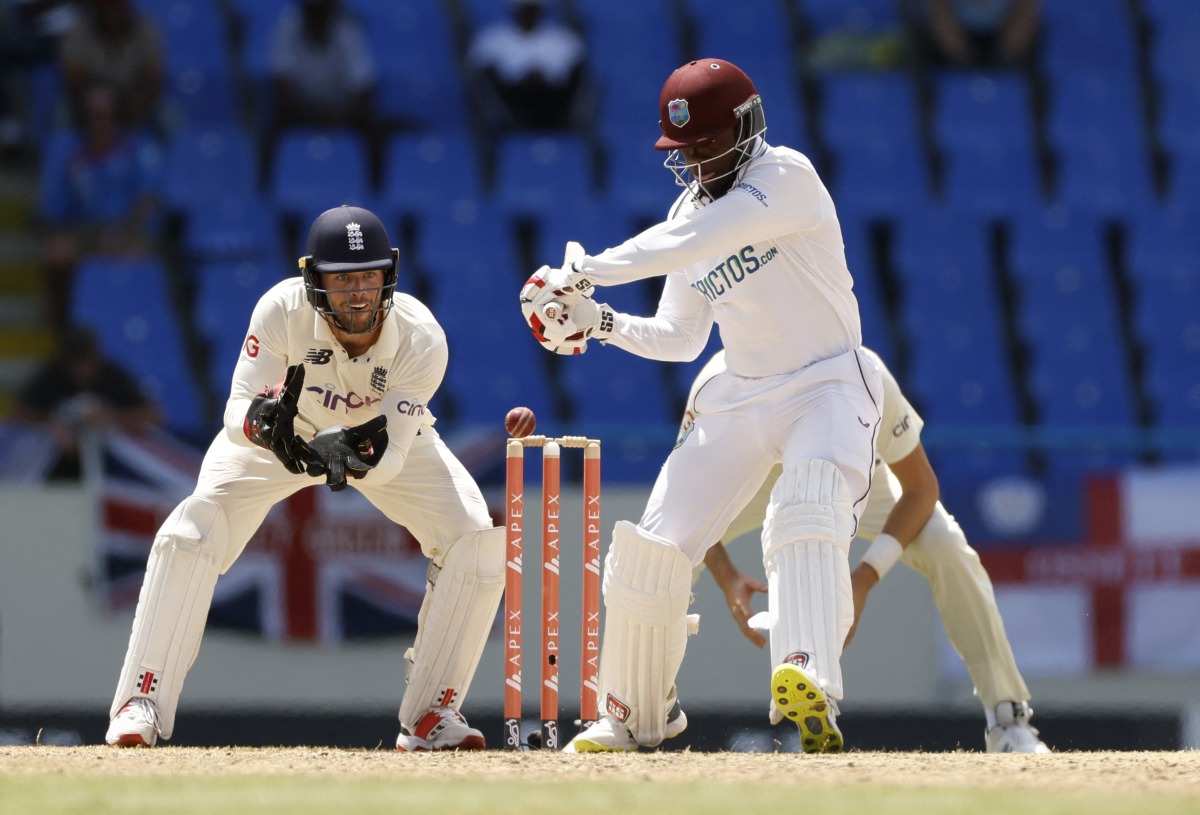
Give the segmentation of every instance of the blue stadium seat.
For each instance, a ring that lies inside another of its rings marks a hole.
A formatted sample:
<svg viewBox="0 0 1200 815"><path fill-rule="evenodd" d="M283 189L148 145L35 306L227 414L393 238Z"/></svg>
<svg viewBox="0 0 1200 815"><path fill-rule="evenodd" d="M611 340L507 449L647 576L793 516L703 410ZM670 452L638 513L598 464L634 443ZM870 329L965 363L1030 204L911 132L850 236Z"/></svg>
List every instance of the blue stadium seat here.
<svg viewBox="0 0 1200 815"><path fill-rule="evenodd" d="M353 204L370 207L372 198L369 179L369 162L366 146L360 134L346 130L297 129L283 132L276 144L268 196L272 204L283 214L306 222L329 207L341 204Z"/></svg>
<svg viewBox="0 0 1200 815"><path fill-rule="evenodd" d="M863 336L863 344L879 353L884 359L894 358L894 344L888 306L884 299L879 280L879 274L871 243L869 223L845 213L839 217L844 242L847 264L854 281L853 291L858 302Z"/></svg>
<svg viewBox="0 0 1200 815"><path fill-rule="evenodd" d="M934 137L943 148L966 143L981 145L988 144L1021 153L1032 153L1034 146L1033 106L1029 87L1024 76L1016 72L994 71L943 71L934 76L935 104L933 118Z"/></svg>
<svg viewBox="0 0 1200 815"><path fill-rule="evenodd" d="M1079 141L1108 141L1123 150L1145 152L1146 141L1143 126L1142 96L1135 73L1115 73L1099 70L1076 70L1055 75L1050 79L1046 115L1046 135L1051 144L1061 153L1069 152Z"/></svg>
<svg viewBox="0 0 1200 815"><path fill-rule="evenodd" d="M221 201L251 196L256 193L259 174L259 160L256 146L251 135L240 125L228 123L183 128L173 133L167 146L164 167L164 202L170 208L186 213L213 206Z"/></svg>
<svg viewBox="0 0 1200 815"><path fill-rule="evenodd" d="M601 200L582 199L569 206L558 207L539 218L535 262L558 266L561 262L566 241L577 240L590 254L597 254L605 249L618 245L634 235L630 225L613 216L613 210Z"/></svg>
<svg viewBox="0 0 1200 815"><path fill-rule="evenodd" d="M605 170L602 185L601 196L611 211L619 215L615 220L630 226L637 222L656 222L665 217L670 206L682 190L676 185L674 177L663 165L666 153L655 150L653 146L660 132L653 120L626 127L607 126L603 129L602 146Z"/></svg>
<svg viewBox="0 0 1200 815"><path fill-rule="evenodd" d="M482 195L484 187L483 172L474 140L468 132L461 129L447 127L429 131L413 131L396 133L389 141L385 154L381 203L394 214L418 215L433 201L444 195L446 190L456 190L473 197Z"/></svg>
<svg viewBox="0 0 1200 815"><path fill-rule="evenodd" d="M893 218L915 208L933 205L930 176L924 154L900 139L893 141L880 140L866 145L840 145L833 150L835 163L830 190L839 211L866 217Z"/></svg>
<svg viewBox="0 0 1200 815"><path fill-rule="evenodd" d="M902 288L900 315L911 353L908 386L920 400L928 417L947 425L1014 425L1018 417L1013 376L1003 341L1002 318L988 250L988 233L984 221L953 211L918 211L897 222L893 257Z"/></svg>
<svg viewBox="0 0 1200 815"><path fill-rule="evenodd" d="M899 27L901 23L898 6L894 0L804 0L799 5L800 14L812 34L819 36L836 30L857 34L885 31Z"/></svg>
<svg viewBox="0 0 1200 815"><path fill-rule="evenodd" d="M260 261L221 262L203 263L194 272L195 287L194 318L196 327L208 347L207 374L214 393L222 396L228 393L233 372L244 341L252 312L260 297L276 283L288 276L289 269L274 262Z"/></svg>
<svg viewBox="0 0 1200 815"><path fill-rule="evenodd" d="M1037 155L1033 150L1014 146L1006 148L994 143L974 142L959 143L944 146L942 153L943 167L942 201L945 206L967 213L992 218L1012 218L1032 206L1039 207L1045 203Z"/></svg>
<svg viewBox="0 0 1200 815"><path fill-rule="evenodd" d="M1157 130L1158 139L1167 150L1176 155L1187 152L1196 152L1200 147L1196 135L1200 130L1200 70L1185 77L1165 79L1159 83ZM1194 34L1200 40L1200 26Z"/></svg>
<svg viewBox="0 0 1200 815"><path fill-rule="evenodd" d="M268 115L271 96L270 79L270 55L273 33L279 17L283 11L294 4L294 0L232 0L232 9L241 30L239 56L242 73L254 96L258 115L264 119Z"/></svg>
<svg viewBox="0 0 1200 815"><path fill-rule="evenodd" d="M505 136L496 145L496 180L494 193L497 201L506 212L512 215L537 217L571 202L592 198L598 193L593 173L594 164L591 148L583 136L566 133L513 133Z"/></svg>
<svg viewBox="0 0 1200 815"><path fill-rule="evenodd" d="M230 34L219 5L208 0L139 0L137 5L157 26L162 36L166 70L165 100L174 109L170 112L185 124L208 123L229 123L237 120L239 113L239 99L234 75Z"/></svg>
<svg viewBox="0 0 1200 815"><path fill-rule="evenodd" d="M485 199L457 197L430 208L419 224L418 260L433 283L432 295L425 300L446 332L451 356L439 404L453 403L455 423L498 426L509 408L524 403L545 419L554 415L555 391L546 370L548 353L537 344L521 316L516 297L530 270L521 267L509 217Z"/></svg>
<svg viewBox="0 0 1200 815"><path fill-rule="evenodd" d="M346 0L347 6L357 12L375 59L378 74L377 107L385 117L412 126L435 129L469 126L471 113L458 65L453 24L445 3L440 0Z"/></svg>
<svg viewBox="0 0 1200 815"><path fill-rule="evenodd" d="M92 327L105 353L135 374L149 396L159 403L167 427L189 438L202 436L201 402L191 369L184 335L174 306L167 269L155 258L116 258L85 256L79 264L71 292L70 314L73 323Z"/></svg>
<svg viewBox="0 0 1200 815"><path fill-rule="evenodd" d="M1147 151L1131 150L1103 136L1078 138L1059 155L1057 188L1051 198L1057 204L1111 218L1125 218L1154 205L1156 198Z"/></svg>
<svg viewBox="0 0 1200 815"><path fill-rule="evenodd" d="M920 143L920 118L916 87L907 75L893 72L828 73L819 79L821 102L821 130L826 141L834 150L885 143L899 150L916 152Z"/></svg>
<svg viewBox="0 0 1200 815"><path fill-rule="evenodd" d="M1133 76L1136 70L1137 48L1133 19L1125 0L1090 0L1085 4L1048 2L1040 4L1042 27L1041 61L1043 69L1048 75L1055 76L1080 68Z"/></svg>
<svg viewBox="0 0 1200 815"><path fill-rule="evenodd" d="M1015 222L1010 262L1019 293L1018 330L1031 349L1030 387L1041 404L1044 424L1063 427L1103 426L1130 427L1134 421L1133 390L1125 350L1120 342L1116 297L1109 278L1098 221L1086 214L1054 208L1034 213Z"/></svg>
<svg viewBox="0 0 1200 815"><path fill-rule="evenodd" d="M280 269L295 271L295 257L289 257L283 246L283 225L274 208L258 193L249 193L238 197L228 197L192 208L187 211L182 244L191 262L255 262L277 265Z"/></svg>

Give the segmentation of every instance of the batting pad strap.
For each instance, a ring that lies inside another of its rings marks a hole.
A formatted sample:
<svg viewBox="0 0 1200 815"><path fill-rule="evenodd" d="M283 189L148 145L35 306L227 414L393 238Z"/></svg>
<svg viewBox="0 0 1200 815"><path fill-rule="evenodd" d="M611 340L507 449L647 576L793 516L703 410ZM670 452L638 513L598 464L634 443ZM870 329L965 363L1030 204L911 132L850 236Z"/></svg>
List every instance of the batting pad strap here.
<svg viewBox="0 0 1200 815"><path fill-rule="evenodd" d="M894 536L882 532L872 542L861 558L861 562L871 566L876 572L881 580L899 560L904 552L904 548Z"/></svg>
<svg viewBox="0 0 1200 815"><path fill-rule="evenodd" d="M154 700L159 712L162 738L171 738L178 702L186 675L198 653L219 572L228 546L228 528L223 508L211 501L191 495L178 505L158 531L148 561L125 660L110 712L111 719L130 698L140 697Z"/></svg>
<svg viewBox="0 0 1200 815"><path fill-rule="evenodd" d="M431 563L425 596L418 617L417 635L413 646L405 656L409 660L407 686L399 712L399 721L410 729L432 707L460 708L473 679L504 590L504 561L505 531L502 526L466 534L448 547L440 565Z"/></svg>
<svg viewBox="0 0 1200 815"><path fill-rule="evenodd" d="M604 592L606 615L600 669L600 681L605 712L624 724L640 745L655 746L664 739L669 698L685 652L688 629L687 607L690 601L691 563L675 544L653 535L624 520L614 528L613 542L605 561Z"/></svg>

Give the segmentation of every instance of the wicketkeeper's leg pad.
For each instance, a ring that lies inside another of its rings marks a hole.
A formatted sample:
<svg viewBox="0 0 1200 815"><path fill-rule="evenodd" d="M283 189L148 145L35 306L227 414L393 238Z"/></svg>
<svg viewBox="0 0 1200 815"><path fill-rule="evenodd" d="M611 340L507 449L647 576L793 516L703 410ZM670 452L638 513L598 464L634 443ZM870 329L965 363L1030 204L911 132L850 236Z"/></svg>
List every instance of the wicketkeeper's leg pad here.
<svg viewBox="0 0 1200 815"><path fill-rule="evenodd" d="M813 458L784 469L773 489L763 528L764 564L768 580L771 657L773 666L794 659L820 681L827 696L837 700L843 695L840 658L846 636L853 622L853 600L848 560L848 554L854 526L853 508L844 477L834 463Z"/></svg>
<svg viewBox="0 0 1200 815"><path fill-rule="evenodd" d="M228 528L223 508L206 499L190 496L180 503L162 525L152 546L135 616L129 645L110 713L110 720L130 698L143 697L153 701L159 710L162 739L171 738L178 702L186 675L197 655L209 612L216 582L228 545Z"/></svg>
<svg viewBox="0 0 1200 815"><path fill-rule="evenodd" d="M412 729L425 712L434 707L460 708L474 676L497 612L504 588L505 531L502 526L465 534L449 546L439 564L436 560L430 564L425 597L418 616L418 626L414 645L407 653L407 686L399 711L400 723Z"/></svg>
<svg viewBox="0 0 1200 815"><path fill-rule="evenodd" d="M690 602L691 562L675 544L651 534L624 520L615 526L612 544L605 561L603 588L606 615L600 665L600 684L606 713L624 724L641 746L656 746L664 739L667 713L673 698L674 682L684 656L688 631L687 609Z"/></svg>

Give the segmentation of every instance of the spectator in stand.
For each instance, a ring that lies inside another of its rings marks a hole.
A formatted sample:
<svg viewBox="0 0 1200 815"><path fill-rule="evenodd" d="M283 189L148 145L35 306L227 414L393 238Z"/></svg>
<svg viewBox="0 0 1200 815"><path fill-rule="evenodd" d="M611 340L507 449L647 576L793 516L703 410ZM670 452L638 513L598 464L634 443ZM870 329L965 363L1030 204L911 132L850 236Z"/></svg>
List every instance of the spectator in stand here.
<svg viewBox="0 0 1200 815"><path fill-rule="evenodd" d="M73 273L80 256L88 254L131 255L155 251L160 230L159 189L161 170L161 150L150 136L121 127L117 119L118 106L116 90L109 84L94 83L84 95L82 130L73 135L65 150L47 152L42 170L39 217L45 238L41 261L46 318L59 330L66 327Z"/></svg>
<svg viewBox="0 0 1200 815"><path fill-rule="evenodd" d="M117 93L119 123L126 127L160 131L165 71L161 34L153 21L138 11L133 0L82 0L74 23L63 36L60 53L60 63L73 125L78 126L82 120L88 91L96 82L104 82L114 87Z"/></svg>
<svg viewBox="0 0 1200 815"><path fill-rule="evenodd" d="M271 40L269 61L271 74L273 109L264 146L266 152L262 167L268 168L280 134L289 129L305 127L351 129L360 132L366 141L377 179L380 168L382 141L381 125L375 109L377 77L376 62L360 22L339 0L298 0L281 13Z"/></svg>
<svg viewBox="0 0 1200 815"><path fill-rule="evenodd" d="M476 35L469 49L467 60L473 90L481 106L486 125L493 131L579 129L586 126L586 48L580 36L568 27L549 18L546 13L546 0L509 0L513 18L483 27Z"/></svg>
<svg viewBox="0 0 1200 815"><path fill-rule="evenodd" d="M948 66L988 68L1028 66L1036 46L1040 20L1040 0L928 0L927 16L924 21L925 35L935 60Z"/></svg>
<svg viewBox="0 0 1200 815"><path fill-rule="evenodd" d="M57 67L58 44L63 33L74 23L74 0L8 0L0 3L0 150L7 154L32 151L38 135L36 126L41 124L32 113L34 88L30 76L36 72L53 72Z"/></svg>
<svg viewBox="0 0 1200 815"><path fill-rule="evenodd" d="M64 334L58 353L35 372L18 393L13 410L13 419L43 427L51 434L58 449L57 458L47 474L48 480L77 480L82 476L81 449L86 432L113 429L133 433L160 426L161 419L158 407L143 391L131 373L105 355L92 330L75 326Z"/></svg>

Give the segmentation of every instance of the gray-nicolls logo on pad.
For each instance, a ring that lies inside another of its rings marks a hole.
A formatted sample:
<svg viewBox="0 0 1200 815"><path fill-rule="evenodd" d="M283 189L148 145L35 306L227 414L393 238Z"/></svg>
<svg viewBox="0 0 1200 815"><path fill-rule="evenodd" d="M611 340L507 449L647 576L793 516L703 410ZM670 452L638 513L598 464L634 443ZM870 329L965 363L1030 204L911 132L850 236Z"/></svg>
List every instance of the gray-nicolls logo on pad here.
<svg viewBox="0 0 1200 815"><path fill-rule="evenodd" d="M354 221L346 225L350 250L364 250L363 234L360 225Z"/></svg>

